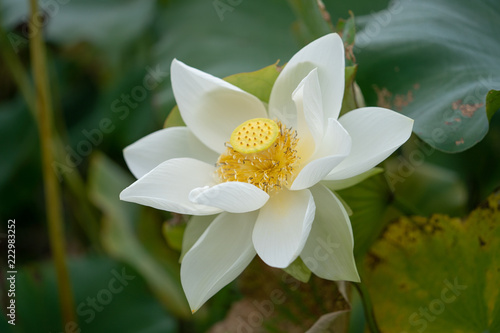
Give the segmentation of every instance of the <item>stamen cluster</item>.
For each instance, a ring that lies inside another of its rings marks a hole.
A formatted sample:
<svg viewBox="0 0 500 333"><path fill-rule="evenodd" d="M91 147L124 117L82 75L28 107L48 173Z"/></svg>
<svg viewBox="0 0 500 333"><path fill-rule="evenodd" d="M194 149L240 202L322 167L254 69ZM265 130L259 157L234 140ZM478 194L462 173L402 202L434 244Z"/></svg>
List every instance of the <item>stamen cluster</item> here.
<svg viewBox="0 0 500 333"><path fill-rule="evenodd" d="M295 171L297 170L299 159L296 148L298 141L297 132L287 128L279 121L277 123L279 130L276 140L267 149L254 153L245 154L237 151L228 144L226 150L219 158L216 165L216 174L221 182L235 181L251 183L268 193L276 192L284 186L291 185Z"/></svg>

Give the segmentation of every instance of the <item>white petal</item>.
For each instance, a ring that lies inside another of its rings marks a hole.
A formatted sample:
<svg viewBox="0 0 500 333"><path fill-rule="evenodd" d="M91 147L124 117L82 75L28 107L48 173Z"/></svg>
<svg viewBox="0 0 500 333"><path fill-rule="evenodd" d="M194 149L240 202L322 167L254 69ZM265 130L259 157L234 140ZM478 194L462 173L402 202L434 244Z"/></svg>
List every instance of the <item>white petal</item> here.
<svg viewBox="0 0 500 333"><path fill-rule="evenodd" d="M214 164L217 161L218 155L198 140L187 127L173 127L156 131L138 140L124 149L124 158L129 168L137 179L143 176L161 163L171 158L189 157L204 161L210 164Z"/></svg>
<svg viewBox="0 0 500 333"><path fill-rule="evenodd" d="M362 173L374 167L388 157L410 137L413 125L413 120L396 112L387 109L376 107L367 107L354 110L341 117L339 121L342 125L349 133L352 139L352 147L350 155L325 178L328 180L336 180L349 178Z"/></svg>
<svg viewBox="0 0 500 333"><path fill-rule="evenodd" d="M193 189L189 195L189 199L196 203L219 208L232 213L243 213L256 210L262 207L269 199L269 195L265 192L251 184L242 182L226 182L210 187L204 187Z"/></svg>
<svg viewBox="0 0 500 333"><path fill-rule="evenodd" d="M185 229L182 241L182 248L180 257L178 262L182 262L183 258L204 232L215 218L218 216L216 215L209 215L205 216L192 216L189 220Z"/></svg>
<svg viewBox="0 0 500 333"><path fill-rule="evenodd" d="M322 102L324 113L324 119L332 118L337 119L341 106L344 92L345 60L343 42L336 32L322 37L312 42L303 48L291 58L278 77L273 87L270 98L269 107L271 118L276 117L283 120L287 119L291 120L287 124L295 125L296 113L294 104L291 98L293 92L301 81L315 68L317 68L319 82L321 90Z"/></svg>
<svg viewBox="0 0 500 333"><path fill-rule="evenodd" d="M252 118L267 117L266 111L262 102L256 97L223 80L188 66L179 61L174 59L171 66L172 84L173 92L183 120L198 139L220 155L225 149L224 143L228 141L234 129L243 122Z"/></svg>
<svg viewBox="0 0 500 333"><path fill-rule="evenodd" d="M319 277L330 280L342 280L359 282L360 281L355 262L353 252L353 246L354 244L351 225L347 214L341 203L332 192L322 185L318 184L311 189L317 207L316 214L309 237L301 254L301 258L309 269Z"/></svg>
<svg viewBox="0 0 500 333"><path fill-rule="evenodd" d="M321 143L316 152L311 159L300 171L290 188L292 190L298 190L311 187L323 179L338 165L348 156L351 148L351 139L348 133L337 120L330 118L328 121L328 126Z"/></svg>
<svg viewBox="0 0 500 333"><path fill-rule="evenodd" d="M238 276L251 261L255 255L251 237L253 227L257 216L257 212L241 214L222 213L214 220L194 245L186 254L181 265L181 282L190 306L193 312L197 311L207 300Z"/></svg>
<svg viewBox="0 0 500 333"><path fill-rule="evenodd" d="M352 139L350 135L346 129L342 126L340 122L330 117L327 122L327 127L321 144L314 156L316 158L327 156L334 154L347 154L351 152L352 146Z"/></svg>
<svg viewBox="0 0 500 333"><path fill-rule="evenodd" d="M321 93L317 73L317 69L313 69L300 83L296 90L292 93L292 98L295 103L297 110L297 132L300 139L298 144L301 151L301 158L307 158L313 154L320 145L326 125L323 118L323 109L321 97Z"/></svg>
<svg viewBox="0 0 500 333"><path fill-rule="evenodd" d="M294 181L291 187L290 186L290 190L300 190L308 188L314 185L320 181L331 172L332 169L343 161L347 155L333 155L331 156L325 157L312 161L305 166L300 172Z"/></svg>
<svg viewBox="0 0 500 333"><path fill-rule="evenodd" d="M285 189L270 198L267 204L261 208L253 232L253 242L256 250L262 260L271 267L285 268L295 260L302 250L310 230L312 222L314 218L315 206L313 198L309 190L291 191Z"/></svg>
<svg viewBox="0 0 500 333"><path fill-rule="evenodd" d="M204 162L189 158L178 158L169 160L161 164L141 178L125 189L120 194L120 199L126 201L133 202L152 207L181 214L200 215L208 215L223 212L218 208L196 204L190 201L188 197L190 192L195 188L205 186L211 186L215 185L213 178L215 167Z"/></svg>

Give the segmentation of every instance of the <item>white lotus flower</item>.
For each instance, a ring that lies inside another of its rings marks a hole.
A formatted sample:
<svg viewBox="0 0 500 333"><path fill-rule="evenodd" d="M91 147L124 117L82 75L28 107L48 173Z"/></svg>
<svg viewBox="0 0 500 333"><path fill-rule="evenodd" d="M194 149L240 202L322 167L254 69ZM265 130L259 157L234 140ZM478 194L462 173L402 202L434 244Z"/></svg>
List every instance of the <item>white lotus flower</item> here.
<svg viewBox="0 0 500 333"><path fill-rule="evenodd" d="M181 282L193 312L218 291L238 276L257 254L264 262L273 267L286 268L299 256L313 273L325 279L359 281L353 255L353 235L348 215L341 202L321 181L353 183L352 178L369 170L385 159L409 138L413 123L411 119L393 111L377 107L367 107L352 111L338 119L344 91L344 50L341 38L336 34L329 34L309 44L294 55L279 75L272 89L269 104L227 82L174 60L171 69L173 91L182 117L187 126L162 129L139 140L124 150L126 162L138 180L120 194L121 199L176 213L194 215L188 225L183 243L184 251L181 266Z"/></svg>

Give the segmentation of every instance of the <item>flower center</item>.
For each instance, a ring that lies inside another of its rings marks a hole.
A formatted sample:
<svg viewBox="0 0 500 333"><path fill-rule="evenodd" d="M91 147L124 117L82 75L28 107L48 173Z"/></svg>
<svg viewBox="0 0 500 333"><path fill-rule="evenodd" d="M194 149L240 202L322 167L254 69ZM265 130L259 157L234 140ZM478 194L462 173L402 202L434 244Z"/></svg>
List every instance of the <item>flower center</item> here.
<svg viewBox="0 0 500 333"><path fill-rule="evenodd" d="M298 166L299 158L296 148L298 142L297 133L285 127L281 122L263 118L256 118L245 122L238 126L231 135L229 144L226 150L219 158L216 165L216 173L221 182L236 181L250 183L269 193L277 191L283 187L290 185Z"/></svg>

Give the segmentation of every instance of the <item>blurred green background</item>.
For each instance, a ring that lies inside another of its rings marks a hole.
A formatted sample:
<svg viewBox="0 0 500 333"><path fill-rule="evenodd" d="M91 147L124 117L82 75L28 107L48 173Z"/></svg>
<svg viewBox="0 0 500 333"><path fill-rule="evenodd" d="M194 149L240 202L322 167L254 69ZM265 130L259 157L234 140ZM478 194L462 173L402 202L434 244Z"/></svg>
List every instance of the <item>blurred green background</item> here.
<svg viewBox="0 0 500 333"><path fill-rule="evenodd" d="M69 267L79 322L82 332L225 332L221 323L232 310L232 332L238 326L238 311L245 312L243 299L247 300L276 284L290 295L279 316L257 327L254 331L303 332L323 314L332 311L335 286L317 278L301 286L302 294L292 291L277 272L260 267L256 262L248 270L249 277L260 270L274 278L261 280L268 287L255 287L247 276L223 289L195 315L190 314L180 285L178 258L185 217L118 201L118 193L134 180L123 160L122 149L147 134L161 128L175 103L168 75L173 57L218 77L260 69L279 60L282 65L305 44L320 35L304 9L315 2L268 0L171 0L48 0L39 2L46 15L35 23L46 42L50 85L54 108L54 124L58 137L58 160L53 166L61 185ZM415 118L415 134L383 167L388 171L339 193L355 212L352 217L358 262L362 266L366 254L388 223L403 215L430 216L437 213L463 217L484 201L500 185L500 118L493 115L499 107L500 73L499 49L500 9L496 1L480 1L474 6L465 1L395 1L375 0L323 1L334 27L340 18L348 19L352 10L356 23L355 61L358 65L356 79L368 105L387 106ZM11 327L0 317L1 332L77 332L77 328L62 328L47 230L39 135L31 105L33 96L29 47L28 1L0 0L1 49L0 58L0 232L5 236L7 219L16 219L17 325ZM363 332L364 322L359 302L354 299L351 332ZM442 143L433 142L432 130L442 128L448 139ZM116 278L124 288L115 294L108 283ZM2 304L7 304L6 288L2 288ZM1 235L2 252L6 254L5 237ZM6 261L2 253L2 274L6 273ZM105 301L92 306L92 298ZM117 279L125 273L131 280ZM472 105L472 113L463 110Z"/></svg>

